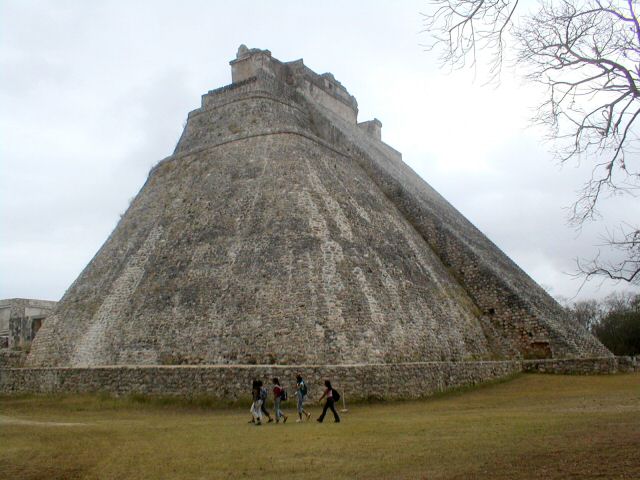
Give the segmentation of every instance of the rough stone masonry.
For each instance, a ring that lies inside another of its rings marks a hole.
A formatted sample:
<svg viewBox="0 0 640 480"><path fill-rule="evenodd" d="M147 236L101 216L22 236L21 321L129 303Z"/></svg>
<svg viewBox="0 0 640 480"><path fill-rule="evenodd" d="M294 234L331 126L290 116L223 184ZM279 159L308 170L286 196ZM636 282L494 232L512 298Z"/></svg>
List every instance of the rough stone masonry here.
<svg viewBox="0 0 640 480"><path fill-rule="evenodd" d="M401 368L412 363L441 362L457 372L470 362L603 357L612 356L589 332L570 319L554 300L452 206L402 162L401 154L381 141L381 124L377 119L357 123L357 100L330 74L317 75L300 60L283 63L272 57L269 51L241 47L231 64L233 84L204 94L201 107L191 112L174 154L158 163L109 238L63 297L34 340L26 365L31 367L78 368L114 366L213 365L334 366L379 372L382 364Z"/></svg>

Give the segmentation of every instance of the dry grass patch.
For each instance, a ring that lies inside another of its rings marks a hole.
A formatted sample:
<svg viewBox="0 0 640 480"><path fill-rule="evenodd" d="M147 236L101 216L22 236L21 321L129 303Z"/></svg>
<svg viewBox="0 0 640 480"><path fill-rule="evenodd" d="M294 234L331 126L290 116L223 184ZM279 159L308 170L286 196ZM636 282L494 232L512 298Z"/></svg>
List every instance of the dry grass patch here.
<svg viewBox="0 0 640 480"><path fill-rule="evenodd" d="M208 409L203 406L154 403L96 397L34 398L0 399L0 471L8 478L35 479L132 479L287 478L303 479L401 478L410 479L529 478L552 479L581 478L640 478L640 374L606 376L585 376L523 375L507 383L424 401L352 406L341 424L293 423L293 406L288 424L257 427L247 424L249 409ZM2 422L2 418L18 419L21 423Z"/></svg>

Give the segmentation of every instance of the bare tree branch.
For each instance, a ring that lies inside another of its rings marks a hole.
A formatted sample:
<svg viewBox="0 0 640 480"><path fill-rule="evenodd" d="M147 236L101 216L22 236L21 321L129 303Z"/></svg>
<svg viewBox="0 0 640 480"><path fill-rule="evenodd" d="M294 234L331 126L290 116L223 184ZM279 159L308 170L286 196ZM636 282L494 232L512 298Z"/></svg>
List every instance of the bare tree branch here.
<svg viewBox="0 0 640 480"><path fill-rule="evenodd" d="M619 232L612 233L606 240L606 245L611 246L621 253L623 259L616 262L602 262L598 255L592 260L586 262L578 258L577 262L579 273L587 278L595 276L604 276L613 280L622 280L632 284L640 285L640 229L628 226L621 227Z"/></svg>
<svg viewBox="0 0 640 480"><path fill-rule="evenodd" d="M640 23L635 11L636 0L538 0L536 9L526 14L516 10L520 7L517 0L432 0L434 11L424 16L425 30L432 40L428 47L441 49L441 60L454 68L463 68L468 62L475 67L478 60L476 51L490 52L489 69L491 79L496 79L502 66L507 43L513 44L517 68L522 69L526 79L545 86L547 97L538 108L534 121L546 127L554 144L557 159L562 163L572 160L593 162L592 176L585 184L572 208L571 223L577 226L599 217L598 206L608 195L616 193L632 193L640 188ZM580 272L588 277L595 274L636 283L640 264L637 240L638 230L624 230L624 243L612 237L609 244L613 249L627 248L625 264L605 265L596 257L592 262L580 265Z"/></svg>
<svg viewBox="0 0 640 480"><path fill-rule="evenodd" d="M491 51L492 55L489 71L492 78L496 78L500 72L503 61L503 54L506 44L506 38L510 37L514 14L518 6L519 0L433 0L431 3L433 14L423 14L424 22L424 32L430 34L430 43L423 45L429 50L441 47L441 60L443 65L448 65L453 68L461 68L468 65L475 68L478 60L477 54L478 50Z"/></svg>

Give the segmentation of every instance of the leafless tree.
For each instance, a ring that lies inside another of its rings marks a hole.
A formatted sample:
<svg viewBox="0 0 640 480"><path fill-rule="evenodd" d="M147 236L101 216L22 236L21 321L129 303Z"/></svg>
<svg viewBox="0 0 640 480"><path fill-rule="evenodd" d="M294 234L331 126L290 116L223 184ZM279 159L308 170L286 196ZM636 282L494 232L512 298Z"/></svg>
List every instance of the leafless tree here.
<svg viewBox="0 0 640 480"><path fill-rule="evenodd" d="M570 310L574 314L574 318L582 325L589 330L596 324L597 324L604 314L604 309L600 303L593 299L577 301Z"/></svg>
<svg viewBox="0 0 640 480"><path fill-rule="evenodd" d="M475 68L478 60L479 52L489 53L489 61L491 77L495 78L499 74L503 61L507 39L511 37L513 30L513 22L519 0L431 0L431 13L423 14L424 20L424 32L430 34L430 41L426 46L429 50L440 47L441 58L443 65L449 65L454 68L461 68L469 65Z"/></svg>
<svg viewBox="0 0 640 480"><path fill-rule="evenodd" d="M629 292L614 292L603 299L599 304L601 310L606 313L625 312L634 312L638 314L640 306L640 295Z"/></svg>
<svg viewBox="0 0 640 480"><path fill-rule="evenodd" d="M587 261L580 259L577 260L578 270L577 275L583 276L587 278L595 276L601 276L614 280L622 280L634 284L640 284L640 229L627 226L622 226L617 233L610 233L607 238L606 245L620 254L621 259L616 261L602 260L599 254L594 258Z"/></svg>
<svg viewBox="0 0 640 480"><path fill-rule="evenodd" d="M534 120L547 127L560 162L587 160L593 164L592 175L585 184L572 208L571 222L578 226L599 216L597 207L602 200L612 194L628 194L635 197L640 189L640 25L636 12L638 0L541 0L528 3L536 7L527 12L521 12L526 3L518 0L432 0L432 12L425 14L425 31L431 38L428 48L440 48L442 61L455 68L477 63L480 52L489 54L490 76L495 80L503 65L507 43L512 41L516 69L520 67L528 80L542 84L548 92ZM608 245L625 254L621 262L602 262L597 258L578 262L580 273L589 278L595 274L640 285L640 227L634 218L631 223L621 225L619 233L608 238Z"/></svg>

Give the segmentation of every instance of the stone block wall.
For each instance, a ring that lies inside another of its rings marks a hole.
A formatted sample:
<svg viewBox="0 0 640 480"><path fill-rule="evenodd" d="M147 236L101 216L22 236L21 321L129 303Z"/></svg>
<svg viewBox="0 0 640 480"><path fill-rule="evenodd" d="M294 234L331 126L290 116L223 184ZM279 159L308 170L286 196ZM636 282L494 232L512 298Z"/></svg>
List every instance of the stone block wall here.
<svg viewBox="0 0 640 480"><path fill-rule="evenodd" d="M375 398L380 399L409 399L423 397L454 388L475 385L488 381L503 378L520 372L520 363L516 361L488 361L484 362L427 362L423 363L315 366L310 365L290 366L271 365L187 366L158 366L71 368L0 369L0 393L12 395L30 393L46 394L71 393L106 393L114 395L140 394L170 396L192 396L205 395L225 400L234 400L249 397L252 379L262 379L266 383L276 376L292 395L295 390L295 376L299 371L309 386L310 398L315 400L321 395L324 379L330 379L347 401Z"/></svg>
<svg viewBox="0 0 640 480"><path fill-rule="evenodd" d="M238 50L236 58L230 62L232 73L232 83L240 83L257 76L274 78L279 84L294 86L310 95L315 101L336 113L351 123L355 124L358 112L357 101L347 90L330 72L319 75L307 67L301 59L290 62L282 62L272 57L269 50L249 49L243 45Z"/></svg>
<svg viewBox="0 0 640 480"><path fill-rule="evenodd" d="M571 319L549 295L438 193L389 150L388 146L360 129L345 122L337 115L317 104L309 102L315 134L338 148L354 159L419 234L458 283L462 285L478 309L486 336L492 343L492 348L498 358L549 358L606 356L611 354L592 335Z"/></svg>
<svg viewBox="0 0 640 480"><path fill-rule="evenodd" d="M489 381L505 378L518 373L579 374L589 375L640 372L639 357L612 357L581 359L549 359L514 361L440 362L344 365L238 365L166 366L119 366L84 368L12 368L10 363L1 363L9 359L0 355L0 394L7 395L34 394L70 394L103 393L117 396L135 394L158 396L209 396L225 401L248 399L252 379L260 379L269 384L273 377L278 377L291 394L295 391L295 376L299 372L308 384L311 400L321 396L324 379L330 379L347 401L374 399L396 400L421 398L460 387L473 386Z"/></svg>
<svg viewBox="0 0 640 480"><path fill-rule="evenodd" d="M0 348L21 349L28 349L35 335L46 317L50 315L58 302L52 301L18 298L0 300Z"/></svg>
<svg viewBox="0 0 640 480"><path fill-rule="evenodd" d="M15 350L4 348L6 349L0 349L0 368L18 368L23 366L27 355L26 351L22 350Z"/></svg>
<svg viewBox="0 0 640 480"><path fill-rule="evenodd" d="M554 301L465 218L401 161L401 155L356 123L357 103L331 75L315 75L301 62L281 63L265 51L251 50L240 48L233 84L204 95L201 108L191 113L175 154L159 163L105 244L70 289L33 344L27 366L167 365L302 364L362 364L606 356L610 353L586 331L570 321Z"/></svg>
<svg viewBox="0 0 640 480"><path fill-rule="evenodd" d="M618 364L618 371L622 373L640 372L640 356L620 356L616 357Z"/></svg>
<svg viewBox="0 0 640 480"><path fill-rule="evenodd" d="M66 294L47 331L41 332L31 352L29 366L86 366L105 365L398 363L420 361L493 360L469 299L429 250L420 248L422 240L351 159L337 154L322 142L299 133L271 133L265 138L258 136L277 108L287 119L301 113L299 108L284 108L284 103L258 96L220 108L228 112L210 126L189 128L181 143L188 151L159 163L102 250ZM243 138L192 154L193 149L215 142L215 131L223 131L249 107L261 121L238 124ZM189 119L207 124L218 113L209 111Z"/></svg>
<svg viewBox="0 0 640 480"><path fill-rule="evenodd" d="M195 149L228 143L253 136L264 136L276 133L286 132L303 133L309 126L309 121L306 112L294 103L274 96L262 91L254 91L250 95L246 94L240 99L233 100L228 103L220 104L213 108L200 109L193 112L189 115L189 119L175 153L189 152Z"/></svg>
<svg viewBox="0 0 640 480"><path fill-rule="evenodd" d="M381 130L382 126L381 122L377 119L372 120L358 123L357 126L369 135L374 138L381 141Z"/></svg>
<svg viewBox="0 0 640 480"><path fill-rule="evenodd" d="M640 371L640 364L637 357L620 356L618 357L590 358L526 360L522 361L522 370L526 373L578 374L599 374L622 373L630 373Z"/></svg>

